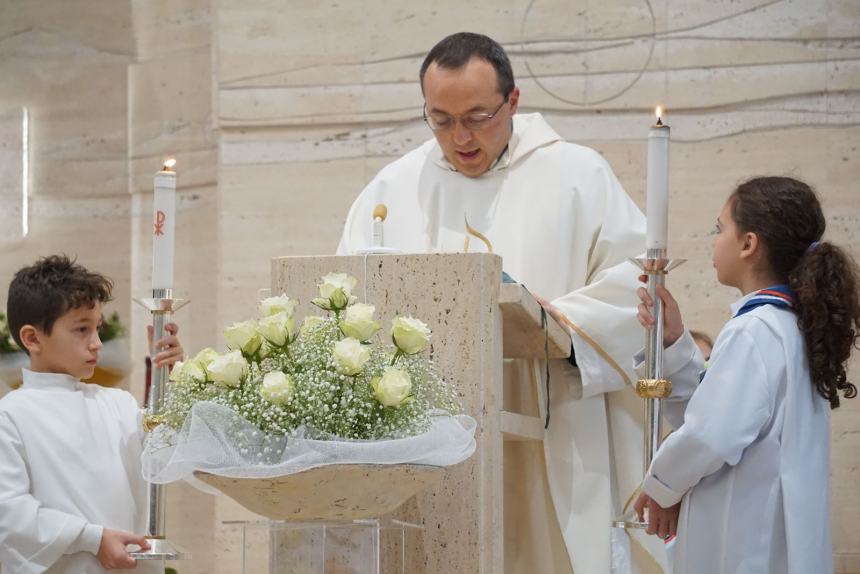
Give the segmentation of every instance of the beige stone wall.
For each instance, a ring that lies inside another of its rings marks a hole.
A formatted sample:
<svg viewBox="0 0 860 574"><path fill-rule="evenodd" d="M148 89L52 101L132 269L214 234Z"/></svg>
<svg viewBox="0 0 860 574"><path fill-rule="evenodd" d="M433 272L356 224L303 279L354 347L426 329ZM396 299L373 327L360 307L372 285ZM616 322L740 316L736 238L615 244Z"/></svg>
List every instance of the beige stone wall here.
<svg viewBox="0 0 860 574"><path fill-rule="evenodd" d="M0 225L1 304L12 272L40 254L64 250L117 279L117 308L132 328L134 363L139 364L145 347L141 333L147 318L129 300L148 291L150 256L147 223L151 200L151 176L167 153L179 158L178 294L194 301L178 318L189 350L221 343L219 328L252 312L257 288L268 286L270 256L334 252L349 202L383 165L432 136L420 119L422 99L415 77L424 54L441 36L466 28L492 35L508 48L522 92L522 111L541 111L563 136L603 152L632 197L643 206L646 133L654 104L665 104L673 130L671 228L673 254L690 260L670 278L690 324L716 335L736 294L716 283L709 261L711 224L733 185L755 174L787 174L806 179L821 191L831 238L859 255L860 209L855 199L860 139L860 4L853 0L662 0L548 1L363 3L262 0L0 1ZM851 521L860 514L860 496L853 486L860 460L860 401L852 401L834 414L832 482L834 545L842 569L860 571L860 536ZM235 505L171 487L171 496L182 503L170 524L197 556L181 572L236 572L235 536L218 521L245 516ZM15 233L19 178L16 127L22 105L31 110L31 234L22 240ZM860 362L853 360L851 376L860 379ZM131 380L139 391L139 368Z"/></svg>
<svg viewBox="0 0 860 574"><path fill-rule="evenodd" d="M127 190L126 76L135 53L129 3L100 0L75 3L61 3L44 0L14 2L0 1L0 159L0 305L5 309L8 284L15 270L46 254L63 252L115 279L115 299L108 311L117 310L125 323L129 320L130 276L127 262L131 248L128 227L130 205ZM22 161L22 109L27 107L29 120L29 235L22 237L21 211ZM107 239L99 247L96 237Z"/></svg>

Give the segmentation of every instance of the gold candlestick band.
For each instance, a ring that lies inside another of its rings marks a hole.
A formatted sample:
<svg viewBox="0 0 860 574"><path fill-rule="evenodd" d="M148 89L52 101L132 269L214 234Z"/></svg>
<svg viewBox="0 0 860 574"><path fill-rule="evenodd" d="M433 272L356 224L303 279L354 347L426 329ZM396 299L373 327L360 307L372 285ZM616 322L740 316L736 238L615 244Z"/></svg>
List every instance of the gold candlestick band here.
<svg viewBox="0 0 860 574"><path fill-rule="evenodd" d="M662 399L667 398L671 395L672 389L672 385L671 381L664 379L639 379L636 385L636 392L641 398L650 399Z"/></svg>
<svg viewBox="0 0 860 574"><path fill-rule="evenodd" d="M150 433L156 428L163 422L163 415L157 414L153 414L145 413L143 417L142 423L142 427L145 433Z"/></svg>

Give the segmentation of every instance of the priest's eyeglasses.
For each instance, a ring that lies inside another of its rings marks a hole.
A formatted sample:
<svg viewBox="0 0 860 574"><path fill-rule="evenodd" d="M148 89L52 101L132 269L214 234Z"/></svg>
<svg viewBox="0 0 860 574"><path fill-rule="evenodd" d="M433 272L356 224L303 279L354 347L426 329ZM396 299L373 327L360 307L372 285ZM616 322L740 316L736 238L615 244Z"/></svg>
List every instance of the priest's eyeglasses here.
<svg viewBox="0 0 860 574"><path fill-rule="evenodd" d="M466 130L473 131L478 131L490 125L491 121L508 101L508 96L505 96L504 100L492 113L478 112L473 112L457 117L442 113L427 113L427 106L425 101L423 118L432 131L444 131L453 129L458 121Z"/></svg>

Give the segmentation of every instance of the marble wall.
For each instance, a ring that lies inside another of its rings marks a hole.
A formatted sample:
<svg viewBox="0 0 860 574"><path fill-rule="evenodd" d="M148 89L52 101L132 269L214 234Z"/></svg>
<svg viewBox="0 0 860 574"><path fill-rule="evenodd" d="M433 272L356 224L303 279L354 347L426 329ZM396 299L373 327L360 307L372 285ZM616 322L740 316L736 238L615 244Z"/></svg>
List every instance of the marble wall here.
<svg viewBox="0 0 860 574"><path fill-rule="evenodd" d="M444 35L466 28L494 36L508 49L522 93L521 111L541 111L563 137L596 148L609 160L630 195L643 206L646 135L654 105L665 104L673 131L671 227L673 254L690 260L670 278L692 325L716 335L736 294L716 283L709 261L711 223L734 184L755 174L787 174L806 179L821 191L831 238L860 257L860 208L855 200L860 133L860 4L855 0L594 0L504 0L464 4L442 0L426 3L247 0L0 0L0 226L0 277L6 283L17 268L44 253L65 250L117 280L117 308L131 327L133 357L143 357L145 314L129 302L148 290L150 257L148 229L152 175L167 154L178 158L177 294L194 300L178 317L187 349L222 344L219 328L252 312L257 289L268 286L271 256L333 253L351 200L382 166L432 136L422 121L417 71L426 51ZM832 416L834 549L840 570L860 572L860 535L852 522L860 512L860 496L852 484L860 463L860 401L850 401ZM221 521L248 516L233 504L171 486L171 497L180 505L170 524L196 556L180 572L235 572L237 543ZM30 235L20 238L20 224L20 108L30 113ZM142 374L138 367L127 384L138 393ZM860 360L854 359L850 375L860 379Z"/></svg>
<svg viewBox="0 0 860 574"><path fill-rule="evenodd" d="M107 0L72 3L53 2L49 0L5 1L0 2L0 141L0 277L3 283L0 301L5 308L6 288L15 270L41 256L62 251L114 279L116 301L109 306L128 321L130 278L127 262L130 251L128 225L130 206L127 190L126 78L134 53L129 3ZM29 234L22 237L22 109L27 108L29 132ZM98 236L111 239L99 247L94 239Z"/></svg>

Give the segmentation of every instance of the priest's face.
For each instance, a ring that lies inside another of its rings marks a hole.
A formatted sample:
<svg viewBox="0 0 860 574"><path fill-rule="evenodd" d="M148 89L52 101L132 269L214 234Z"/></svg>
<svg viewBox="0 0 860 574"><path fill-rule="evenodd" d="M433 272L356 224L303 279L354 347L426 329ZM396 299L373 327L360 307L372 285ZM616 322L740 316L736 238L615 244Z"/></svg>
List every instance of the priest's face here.
<svg viewBox="0 0 860 574"><path fill-rule="evenodd" d="M439 118L444 121L433 132L447 160L461 173L469 177L477 177L487 172L508 145L512 131L512 118L517 110L519 91L516 87L510 94L499 93L496 72L491 63L476 56L459 69L440 68L435 62L430 65L425 74L423 84L426 106L425 113L432 118ZM467 128L463 123L474 124L473 118L480 118L480 114L494 114L478 127Z"/></svg>
<svg viewBox="0 0 860 574"><path fill-rule="evenodd" d="M81 307L70 310L56 320L49 334L37 329L38 348L30 349L31 357L31 365L37 370L44 372L62 373L71 375L80 379L87 379L93 376L102 345L97 331L102 315L101 304L97 303L91 308Z"/></svg>

